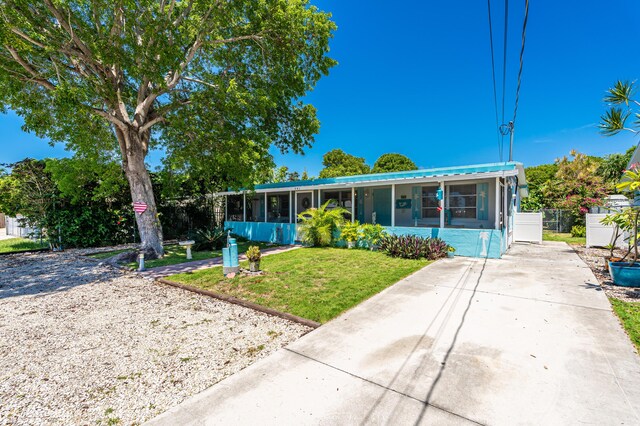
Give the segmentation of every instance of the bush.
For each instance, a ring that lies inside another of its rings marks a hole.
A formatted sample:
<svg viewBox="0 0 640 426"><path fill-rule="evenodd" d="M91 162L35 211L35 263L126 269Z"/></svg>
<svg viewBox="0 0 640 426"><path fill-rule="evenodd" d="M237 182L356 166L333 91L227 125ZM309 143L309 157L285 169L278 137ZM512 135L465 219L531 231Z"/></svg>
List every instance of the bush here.
<svg viewBox="0 0 640 426"><path fill-rule="evenodd" d="M305 244L313 246L328 246L333 244L335 235L345 222L345 215L350 214L349 211L341 207L337 207L330 209L327 208L330 203L336 203L332 200L328 200L318 208L311 208L298 215L302 222L298 225L298 229L301 235L301 239Z"/></svg>
<svg viewBox="0 0 640 426"><path fill-rule="evenodd" d="M380 239L380 250L393 257L399 257L409 259L417 259L424 258L433 260L439 258L446 257L449 246L442 240L438 238L425 238L413 235L405 235L401 236L393 235L387 235Z"/></svg>
<svg viewBox="0 0 640 426"><path fill-rule="evenodd" d="M218 227L210 229L203 229L196 231L194 250L198 251L207 250L219 250L226 244L227 230L221 227Z"/></svg>
<svg viewBox="0 0 640 426"><path fill-rule="evenodd" d="M363 238L366 243L368 247L372 248L374 246L378 245L384 237L388 235L384 227L378 224L375 225L371 224L365 224L361 226L361 231Z"/></svg>
<svg viewBox="0 0 640 426"><path fill-rule="evenodd" d="M580 225L574 225L571 229L571 236L574 237L586 237L586 226Z"/></svg>
<svg viewBox="0 0 640 426"><path fill-rule="evenodd" d="M360 238L361 232L360 225L358 221L350 222L345 223L341 229L341 233L340 237L347 242L356 242Z"/></svg>

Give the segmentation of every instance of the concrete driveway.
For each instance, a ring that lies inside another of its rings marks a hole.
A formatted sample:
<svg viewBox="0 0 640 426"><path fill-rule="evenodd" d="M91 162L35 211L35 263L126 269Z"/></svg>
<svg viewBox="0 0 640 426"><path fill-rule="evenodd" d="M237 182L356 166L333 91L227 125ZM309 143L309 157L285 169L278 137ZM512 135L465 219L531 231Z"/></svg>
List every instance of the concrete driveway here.
<svg viewBox="0 0 640 426"><path fill-rule="evenodd" d="M208 389L150 422L157 425L194 424L471 424L511 425L516 424L640 424L640 358L622 329L595 277L581 259L564 243L546 243L542 245L515 245L501 261L460 258L442 260L412 275L280 351Z"/></svg>

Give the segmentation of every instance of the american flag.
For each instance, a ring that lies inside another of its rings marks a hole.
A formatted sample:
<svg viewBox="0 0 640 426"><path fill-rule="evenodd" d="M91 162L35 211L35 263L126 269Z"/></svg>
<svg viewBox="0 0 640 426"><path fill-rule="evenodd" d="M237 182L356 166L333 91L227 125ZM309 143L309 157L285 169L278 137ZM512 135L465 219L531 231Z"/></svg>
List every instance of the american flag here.
<svg viewBox="0 0 640 426"><path fill-rule="evenodd" d="M147 204L143 202L134 202L133 204L133 208L136 213L143 213L147 208Z"/></svg>

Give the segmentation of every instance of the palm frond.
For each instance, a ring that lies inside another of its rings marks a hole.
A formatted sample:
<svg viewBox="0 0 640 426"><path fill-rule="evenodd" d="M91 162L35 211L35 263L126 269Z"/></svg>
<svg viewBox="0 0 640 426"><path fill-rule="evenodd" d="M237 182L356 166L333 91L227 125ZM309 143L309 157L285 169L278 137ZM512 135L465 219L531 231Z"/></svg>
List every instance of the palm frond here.
<svg viewBox="0 0 640 426"><path fill-rule="evenodd" d="M626 122L631 113L629 110L623 110L619 108L612 107L601 116L601 121L598 126L600 130L600 132L606 136L612 136L617 134L623 130L632 130L625 127Z"/></svg>
<svg viewBox="0 0 640 426"><path fill-rule="evenodd" d="M613 87L608 89L606 96L605 94L604 100L606 103L618 105L623 103L629 106L629 102L631 101L635 91L634 84L635 82L624 81L618 80Z"/></svg>

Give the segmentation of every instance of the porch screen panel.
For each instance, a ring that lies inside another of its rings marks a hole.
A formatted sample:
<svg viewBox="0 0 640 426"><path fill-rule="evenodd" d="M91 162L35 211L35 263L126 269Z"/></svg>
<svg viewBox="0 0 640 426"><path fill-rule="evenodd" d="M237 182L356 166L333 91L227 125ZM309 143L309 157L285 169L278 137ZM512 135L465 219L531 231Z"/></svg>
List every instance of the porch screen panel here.
<svg viewBox="0 0 640 426"><path fill-rule="evenodd" d="M412 219L416 220L421 218L421 196L422 188L418 186L414 186L412 189Z"/></svg>
<svg viewBox="0 0 640 426"><path fill-rule="evenodd" d="M227 198L227 219L225 220L232 221L243 221L243 209L242 205L243 203L243 195L228 195Z"/></svg>
<svg viewBox="0 0 640 426"><path fill-rule="evenodd" d="M476 203L477 211L477 220L488 220L488 190L489 188L488 183L478 183L477 186L477 205Z"/></svg>
<svg viewBox="0 0 640 426"><path fill-rule="evenodd" d="M477 191L476 184L464 184L462 185L453 185L449 186L448 201L449 209L452 218L469 219L477 219Z"/></svg>
<svg viewBox="0 0 640 426"><path fill-rule="evenodd" d="M439 206L439 200L437 199L437 195L438 186L431 186L427 187L421 187L422 192L421 201L421 218L439 218L439 213L437 209Z"/></svg>
<svg viewBox="0 0 640 426"><path fill-rule="evenodd" d="M357 196L356 202L357 206L357 218L360 223L365 223L365 204L364 189L362 188L356 188Z"/></svg>
<svg viewBox="0 0 640 426"><path fill-rule="evenodd" d="M268 203L267 208L267 214L268 222L277 223L287 223L290 221L289 217L290 213L289 206L289 194L276 194L267 196Z"/></svg>

